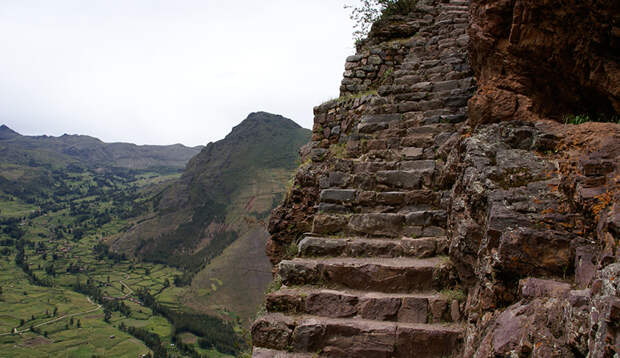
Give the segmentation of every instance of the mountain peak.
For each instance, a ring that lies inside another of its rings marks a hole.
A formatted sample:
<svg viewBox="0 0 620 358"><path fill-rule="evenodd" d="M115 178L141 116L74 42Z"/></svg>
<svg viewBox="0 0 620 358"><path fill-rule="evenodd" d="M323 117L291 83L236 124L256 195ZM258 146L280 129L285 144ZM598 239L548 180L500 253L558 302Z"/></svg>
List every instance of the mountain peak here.
<svg viewBox="0 0 620 358"><path fill-rule="evenodd" d="M0 126L0 140L10 139L18 136L22 136L20 134L14 131L4 124Z"/></svg>
<svg viewBox="0 0 620 358"><path fill-rule="evenodd" d="M271 131L278 132L295 130L301 128L299 125L292 120L277 114L273 114L266 112L261 111L250 113L246 119L232 129L232 131L228 134L226 138L250 135L255 135L259 132L266 131Z"/></svg>

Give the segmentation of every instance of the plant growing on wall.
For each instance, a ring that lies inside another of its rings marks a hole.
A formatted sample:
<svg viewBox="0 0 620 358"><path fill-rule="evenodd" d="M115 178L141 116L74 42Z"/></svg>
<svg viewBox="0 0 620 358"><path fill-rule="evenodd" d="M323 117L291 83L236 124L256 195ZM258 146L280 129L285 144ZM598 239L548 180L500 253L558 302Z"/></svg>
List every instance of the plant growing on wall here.
<svg viewBox="0 0 620 358"><path fill-rule="evenodd" d="M384 16L397 15L405 15L411 12L416 4L417 0L361 0L358 6L349 5L345 5L345 8L351 10L350 18L354 21L354 29L353 36L355 41L358 42L365 38L368 34L371 28L372 24Z"/></svg>

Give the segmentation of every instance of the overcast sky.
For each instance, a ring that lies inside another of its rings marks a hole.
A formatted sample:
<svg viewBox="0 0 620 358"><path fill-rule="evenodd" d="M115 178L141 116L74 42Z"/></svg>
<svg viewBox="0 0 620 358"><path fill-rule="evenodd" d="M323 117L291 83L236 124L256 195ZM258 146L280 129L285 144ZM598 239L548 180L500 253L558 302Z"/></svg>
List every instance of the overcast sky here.
<svg viewBox="0 0 620 358"><path fill-rule="evenodd" d="M262 110L287 116L306 128L312 128L312 107L337 95L346 57L354 52L351 23L343 6L347 0L0 0L0 122L23 134L36 135L88 134L108 142L119 141L141 144L164 144L181 143L194 146L221 139L251 112Z"/></svg>

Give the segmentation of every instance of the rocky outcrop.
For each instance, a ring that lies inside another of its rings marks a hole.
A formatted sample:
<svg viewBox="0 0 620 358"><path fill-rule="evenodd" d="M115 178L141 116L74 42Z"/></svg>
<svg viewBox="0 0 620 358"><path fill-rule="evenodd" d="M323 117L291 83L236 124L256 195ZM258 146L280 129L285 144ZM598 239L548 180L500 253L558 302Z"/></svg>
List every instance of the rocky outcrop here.
<svg viewBox="0 0 620 358"><path fill-rule="evenodd" d="M617 6L605 0L560 5L553 1L419 1L411 14L378 24L355 56L348 58L340 98L316 107L312 141L304 166L298 172L292 192L271 218L272 239L268 247L275 266L277 289L266 297L267 314L257 320L252 330L256 357L304 357L308 354L329 357L613 357L620 353L620 235L620 125L613 123L562 124L563 115L585 113L608 120L618 112Z"/></svg>
<svg viewBox="0 0 620 358"><path fill-rule="evenodd" d="M446 178L457 177L452 189L449 216L450 256L456 267L460 278L469 291L465 313L468 317L465 356L491 357L515 354L545 357L578 357L583 356L604 357L618 348L618 339L611 307L619 304L617 280L618 274L618 233L613 230L618 224L618 180L620 157L620 125L592 123L575 128L551 121L525 122L511 121L481 127L460 140L443 174Z"/></svg>
<svg viewBox="0 0 620 358"><path fill-rule="evenodd" d="M594 115L612 116L620 110L620 67L618 55L620 51L620 5L614 0L587 0L583 1L535 0L471 0L471 22L469 33L471 38L470 59L480 87L471 101L469 109L472 124L487 123L509 119L530 120L540 117L560 119L566 114L587 113Z"/></svg>
<svg viewBox="0 0 620 358"><path fill-rule="evenodd" d="M465 313L467 320L465 356L612 357L620 351L620 346L615 309L620 303L618 287L618 226L620 130L618 124L587 123L577 126L555 122L567 114L588 113L595 117L610 119L617 115L619 87L617 4L604 1L565 3L554 2L473 0L470 7L470 60L480 86L468 106L470 132L460 138L442 174L444 185L451 187L449 221L450 254L463 284L469 291Z"/></svg>

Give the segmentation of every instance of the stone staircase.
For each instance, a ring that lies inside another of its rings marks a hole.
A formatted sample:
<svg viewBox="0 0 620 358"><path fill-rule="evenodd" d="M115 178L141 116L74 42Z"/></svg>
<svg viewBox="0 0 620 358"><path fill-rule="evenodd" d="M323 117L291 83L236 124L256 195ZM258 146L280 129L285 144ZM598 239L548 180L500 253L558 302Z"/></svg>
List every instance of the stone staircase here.
<svg viewBox="0 0 620 358"><path fill-rule="evenodd" d="M315 130L313 145L319 151L327 152L321 133L331 136L327 147L335 145L346 146L345 154L329 156L329 171L321 182L320 198L311 233L306 234L296 245L296 258L281 261L277 269L283 286L266 297L267 314L257 319L252 328L254 357L451 357L460 355L463 342L463 327L460 322L463 306L456 276L447 254L447 194L438 189L437 178L442 165L441 149L466 119L466 107L475 87L467 62L467 1L449 1L438 5L421 18L426 24L409 42L411 50L395 73L393 83L380 87L377 95L359 102L369 103L360 114L355 112L352 130L333 136L335 125L339 130L347 125L336 115L338 103L314 110L328 129Z"/></svg>

